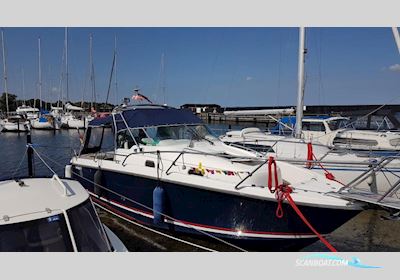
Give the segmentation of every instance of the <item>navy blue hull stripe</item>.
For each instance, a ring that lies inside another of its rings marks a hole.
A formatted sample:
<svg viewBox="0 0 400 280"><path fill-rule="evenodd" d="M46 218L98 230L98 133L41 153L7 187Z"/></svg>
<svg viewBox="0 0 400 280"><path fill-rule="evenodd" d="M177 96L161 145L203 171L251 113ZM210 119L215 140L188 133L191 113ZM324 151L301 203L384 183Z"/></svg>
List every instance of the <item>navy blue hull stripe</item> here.
<svg viewBox="0 0 400 280"><path fill-rule="evenodd" d="M234 229L224 228L212 226L193 223L185 221L175 221L168 219L164 219L165 222L173 224L184 227L193 228L209 232L213 232L222 234L226 234L235 236L267 238L316 238L316 235L312 234L304 233L296 233L274 232L263 232L247 230L239 231ZM151 219L154 217L151 213L127 206L119 203L115 201L108 200L102 197L98 198L98 196L90 192L89 192L92 196L93 200L98 203L112 211L127 218L140 222L139 220L135 219L129 215L127 215L106 204L110 204L123 209L146 217Z"/></svg>

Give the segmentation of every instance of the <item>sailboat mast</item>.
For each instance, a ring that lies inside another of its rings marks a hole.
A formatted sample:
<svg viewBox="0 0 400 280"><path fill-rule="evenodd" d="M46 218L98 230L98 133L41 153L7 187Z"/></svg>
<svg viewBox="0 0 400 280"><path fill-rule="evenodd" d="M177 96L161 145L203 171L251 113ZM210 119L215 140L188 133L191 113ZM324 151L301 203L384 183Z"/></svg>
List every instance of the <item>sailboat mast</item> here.
<svg viewBox="0 0 400 280"><path fill-rule="evenodd" d="M161 88L163 99L163 104L166 104L165 85L165 55L163 52L161 57L160 74L160 78Z"/></svg>
<svg viewBox="0 0 400 280"><path fill-rule="evenodd" d="M300 27L299 32L299 41L298 74L298 86L297 103L296 114L295 137L297 138L301 138L302 132L303 105L304 99L304 76L305 50L305 29L304 27Z"/></svg>
<svg viewBox="0 0 400 280"><path fill-rule="evenodd" d="M64 42L65 46L65 63L66 81L66 92L67 102L69 102L69 81L68 64L68 30L66 26L65 29L65 38Z"/></svg>
<svg viewBox="0 0 400 280"><path fill-rule="evenodd" d="M392 30L395 40L399 53L400 53L400 35L398 30L397 27L392 27Z"/></svg>
<svg viewBox="0 0 400 280"><path fill-rule="evenodd" d="M92 52L93 46L93 39L92 34L90 34L89 41L89 55L90 71L91 89L92 93L91 94L91 108L93 108L94 102L96 102L95 97L96 99L95 88L94 72L93 57L93 50Z"/></svg>
<svg viewBox="0 0 400 280"><path fill-rule="evenodd" d="M38 65L39 83L39 93L40 105L40 109L42 109L42 81L41 64L41 40L39 36L38 41Z"/></svg>
<svg viewBox="0 0 400 280"><path fill-rule="evenodd" d="M115 58L114 62L115 72L115 105L118 105L118 88L117 71L117 38L115 34L114 47L114 52Z"/></svg>
<svg viewBox="0 0 400 280"><path fill-rule="evenodd" d="M1 30L2 48L3 66L4 87L4 91L6 99L6 113L7 117L9 113L8 94L7 79L6 62L5 51L4 36L4 32L5 31Z"/></svg>
<svg viewBox="0 0 400 280"><path fill-rule="evenodd" d="M23 103L24 107L26 104L25 88L25 86L24 70L24 69L25 68L21 67L22 83L22 89Z"/></svg>

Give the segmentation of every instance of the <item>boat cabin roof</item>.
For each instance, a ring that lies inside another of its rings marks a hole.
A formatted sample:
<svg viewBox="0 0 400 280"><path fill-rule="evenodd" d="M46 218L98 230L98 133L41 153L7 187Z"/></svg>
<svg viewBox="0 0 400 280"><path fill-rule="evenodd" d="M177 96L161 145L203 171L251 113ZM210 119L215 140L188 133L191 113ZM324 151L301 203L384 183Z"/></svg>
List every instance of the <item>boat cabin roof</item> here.
<svg viewBox="0 0 400 280"><path fill-rule="evenodd" d="M127 129L127 125L130 128L140 128L160 126L190 125L202 124L202 121L189 110L157 105L147 105L145 106L135 106L119 107L113 111L113 113L109 116L92 120L88 125L92 127L105 126L111 124L115 127L117 131Z"/></svg>
<svg viewBox="0 0 400 280"><path fill-rule="evenodd" d="M39 109L38 108L34 108L30 106L19 106L16 110L17 113L27 113L31 112L36 113L34 112L39 112Z"/></svg>
<svg viewBox="0 0 400 280"><path fill-rule="evenodd" d="M72 180L58 179L54 178L37 178L21 179L20 181L10 180L0 182L0 225L23 222L48 217L62 212L82 203L88 199L89 195L79 182Z"/></svg>
<svg viewBox="0 0 400 280"><path fill-rule="evenodd" d="M75 106L69 103L68 102L65 106L66 111L67 110L74 111L83 111L85 110L81 107Z"/></svg>
<svg viewBox="0 0 400 280"><path fill-rule="evenodd" d="M349 118L345 117L325 117L321 118L311 117L305 117L301 120L304 122L326 122L338 120L349 120Z"/></svg>

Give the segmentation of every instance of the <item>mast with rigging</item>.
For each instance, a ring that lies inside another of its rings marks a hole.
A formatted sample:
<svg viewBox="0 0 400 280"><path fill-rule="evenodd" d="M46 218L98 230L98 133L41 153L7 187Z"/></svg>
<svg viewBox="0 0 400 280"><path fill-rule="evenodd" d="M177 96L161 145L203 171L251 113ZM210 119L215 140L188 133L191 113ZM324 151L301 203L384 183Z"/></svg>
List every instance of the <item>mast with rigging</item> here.
<svg viewBox="0 0 400 280"><path fill-rule="evenodd" d="M93 107L95 102L96 102L95 83L94 72L93 53L93 39L92 34L90 34L89 39L89 56L90 72L91 90L91 111Z"/></svg>
<svg viewBox="0 0 400 280"><path fill-rule="evenodd" d="M42 110L42 81L41 64L41 39L39 36L38 41L38 72L39 78L38 76L39 82L39 92L40 106L40 110Z"/></svg>
<svg viewBox="0 0 400 280"><path fill-rule="evenodd" d="M4 87L4 91L6 99L6 116L10 115L9 114L8 94L7 79L6 62L5 49L4 36L4 32L5 31L1 30L2 48L3 65L3 69Z"/></svg>
<svg viewBox="0 0 400 280"><path fill-rule="evenodd" d="M304 94L305 83L304 74L304 69L306 49L305 48L305 27L300 27L299 32L299 48L298 71L298 88L297 103L296 114L295 137L300 139L302 135L302 120L303 116Z"/></svg>

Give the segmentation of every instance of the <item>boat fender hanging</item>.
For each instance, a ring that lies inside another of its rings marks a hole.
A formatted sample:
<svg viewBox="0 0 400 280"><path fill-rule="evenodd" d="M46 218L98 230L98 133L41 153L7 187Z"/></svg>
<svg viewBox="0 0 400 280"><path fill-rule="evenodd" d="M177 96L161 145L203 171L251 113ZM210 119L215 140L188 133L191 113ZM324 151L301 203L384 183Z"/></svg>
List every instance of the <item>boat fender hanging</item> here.
<svg viewBox="0 0 400 280"><path fill-rule="evenodd" d="M103 174L101 170L102 169L97 169L94 175L93 182L94 182L93 186L94 192L98 197L100 197L102 193L102 190L100 186L102 186L103 180Z"/></svg>
<svg viewBox="0 0 400 280"><path fill-rule="evenodd" d="M156 187L153 191L153 223L157 225L159 225L163 223L164 222L163 215L165 208L165 204L166 200L164 188L161 186L156 186Z"/></svg>

